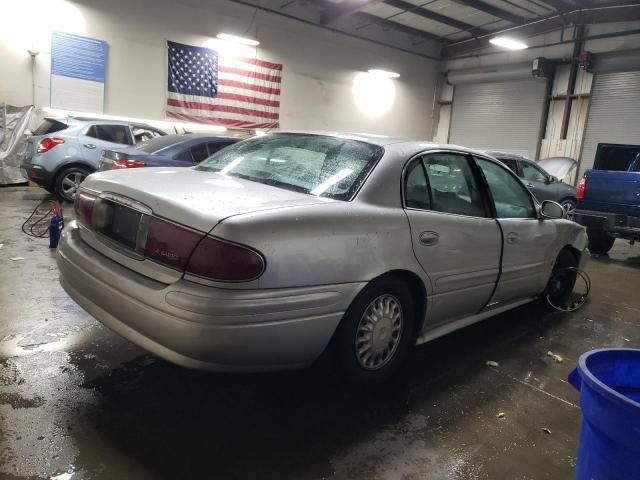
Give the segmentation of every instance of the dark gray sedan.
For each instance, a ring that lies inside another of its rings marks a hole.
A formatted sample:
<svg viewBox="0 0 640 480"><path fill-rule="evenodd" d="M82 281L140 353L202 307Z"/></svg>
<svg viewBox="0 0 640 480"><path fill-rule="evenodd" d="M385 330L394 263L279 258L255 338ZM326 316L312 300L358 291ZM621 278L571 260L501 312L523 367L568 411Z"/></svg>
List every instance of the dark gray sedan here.
<svg viewBox="0 0 640 480"><path fill-rule="evenodd" d="M151 139L130 147L125 147L103 150L98 171L132 168L149 167L189 167L194 166L215 153L219 150L240 140L239 138L224 136L214 136L207 134L173 134Z"/></svg>
<svg viewBox="0 0 640 480"><path fill-rule="evenodd" d="M573 215L576 205L576 188L565 183L549 173L536 163L523 156L504 152L488 151L487 154L501 161L520 177L528 188L539 201L550 200L555 201L561 204L567 213L567 217L571 219Z"/></svg>

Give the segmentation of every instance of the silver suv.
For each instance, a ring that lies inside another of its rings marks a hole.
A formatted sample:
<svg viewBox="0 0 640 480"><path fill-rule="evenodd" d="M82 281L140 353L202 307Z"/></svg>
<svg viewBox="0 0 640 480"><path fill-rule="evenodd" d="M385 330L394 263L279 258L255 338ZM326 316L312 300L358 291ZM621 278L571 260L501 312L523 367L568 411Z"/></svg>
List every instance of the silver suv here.
<svg viewBox="0 0 640 480"><path fill-rule="evenodd" d="M74 201L76 190L85 177L98 170L101 153L104 149L132 145L166 133L149 125L107 120L100 120L78 117L68 117L64 118L45 118L43 122L28 139L22 167L29 179L68 202Z"/></svg>

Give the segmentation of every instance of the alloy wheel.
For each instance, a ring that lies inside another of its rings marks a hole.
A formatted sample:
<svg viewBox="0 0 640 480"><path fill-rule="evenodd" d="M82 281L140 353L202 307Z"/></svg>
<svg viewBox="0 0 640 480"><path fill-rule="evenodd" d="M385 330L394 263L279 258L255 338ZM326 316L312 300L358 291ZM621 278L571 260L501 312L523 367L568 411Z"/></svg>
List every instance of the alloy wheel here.
<svg viewBox="0 0 640 480"><path fill-rule="evenodd" d="M576 207L574 202L572 201L566 201L561 204L561 205L564 209L566 213L568 219L573 220L574 215Z"/></svg>
<svg viewBox="0 0 640 480"><path fill-rule="evenodd" d="M87 177L85 174L77 171L73 171L64 175L64 176L61 182L61 191L59 192L61 196L70 201L73 201L75 198L75 194L83 180Z"/></svg>

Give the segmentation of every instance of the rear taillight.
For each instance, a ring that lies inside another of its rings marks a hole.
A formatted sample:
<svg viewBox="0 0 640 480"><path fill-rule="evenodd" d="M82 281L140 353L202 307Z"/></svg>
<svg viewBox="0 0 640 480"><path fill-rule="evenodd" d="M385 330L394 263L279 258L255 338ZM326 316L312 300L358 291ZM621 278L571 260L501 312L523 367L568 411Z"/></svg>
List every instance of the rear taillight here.
<svg viewBox="0 0 640 480"><path fill-rule="evenodd" d="M261 255L249 248L213 237L207 236L198 245L189 260L185 273L188 273L214 280L235 282L248 281L258 278L264 271L265 263Z"/></svg>
<svg viewBox="0 0 640 480"><path fill-rule="evenodd" d="M588 177L584 176L583 177L580 181L577 188L576 197L578 201L583 201L585 196L586 189L587 183L587 178Z"/></svg>
<svg viewBox="0 0 640 480"><path fill-rule="evenodd" d="M176 269L183 270L187 273L208 279L225 282L233 282L250 281L260 276L264 270L265 263L261 255L247 247L216 238L152 216L149 221L147 232L147 239L144 253L145 257Z"/></svg>
<svg viewBox="0 0 640 480"><path fill-rule="evenodd" d="M92 217L94 205L95 205L96 197L85 193L81 191L77 191L75 196L74 203L74 210L78 221L86 226L91 226L92 222Z"/></svg>
<svg viewBox="0 0 640 480"><path fill-rule="evenodd" d="M144 161L127 159L122 159L118 160L113 160L111 164L111 170L118 169L137 168L146 167L146 163Z"/></svg>
<svg viewBox="0 0 640 480"><path fill-rule="evenodd" d="M148 225L146 243L144 253L146 257L173 268L181 270L185 267L187 260L197 244L204 235L202 232L196 232L179 225L154 217L150 217Z"/></svg>
<svg viewBox="0 0 640 480"><path fill-rule="evenodd" d="M48 137L41 140L40 141L37 148L37 153L39 154L47 152L56 146L65 143L64 139L55 137Z"/></svg>

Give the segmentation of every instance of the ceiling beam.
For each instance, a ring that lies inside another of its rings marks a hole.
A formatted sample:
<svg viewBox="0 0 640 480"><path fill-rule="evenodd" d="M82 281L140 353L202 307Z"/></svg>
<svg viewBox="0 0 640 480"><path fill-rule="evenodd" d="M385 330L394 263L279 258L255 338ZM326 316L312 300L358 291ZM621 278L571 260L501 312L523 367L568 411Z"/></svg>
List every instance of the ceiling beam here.
<svg viewBox="0 0 640 480"><path fill-rule="evenodd" d="M510 22L516 24L520 24L526 21L527 19L504 10L487 3L485 3L479 0L452 0L456 3L471 7L477 10Z"/></svg>
<svg viewBox="0 0 640 480"><path fill-rule="evenodd" d="M532 37L562 28L560 14L547 17L539 20L531 21L476 39L471 39L453 43L443 49L442 56L448 58L463 55L482 49L490 47L489 39L498 34L513 34L518 37L523 38ZM583 10L576 10L562 14L562 18L574 25L581 25L640 20L640 4L613 6Z"/></svg>
<svg viewBox="0 0 640 480"><path fill-rule="evenodd" d="M489 32L481 28L468 23L445 16L420 7L420 6L413 4L403 0L384 0L384 3L391 6L437 22L460 30L469 32L475 35L480 35L489 33Z"/></svg>
<svg viewBox="0 0 640 480"><path fill-rule="evenodd" d="M372 5L382 2L384 0L347 0L329 6L322 11L320 19L320 24L325 25L329 23L345 16L350 15Z"/></svg>
<svg viewBox="0 0 640 480"><path fill-rule="evenodd" d="M405 33L416 38L444 43L444 39L440 36L395 22L393 22L377 16L363 12L358 12L352 15L352 17L366 25L376 24L384 29L393 30Z"/></svg>

